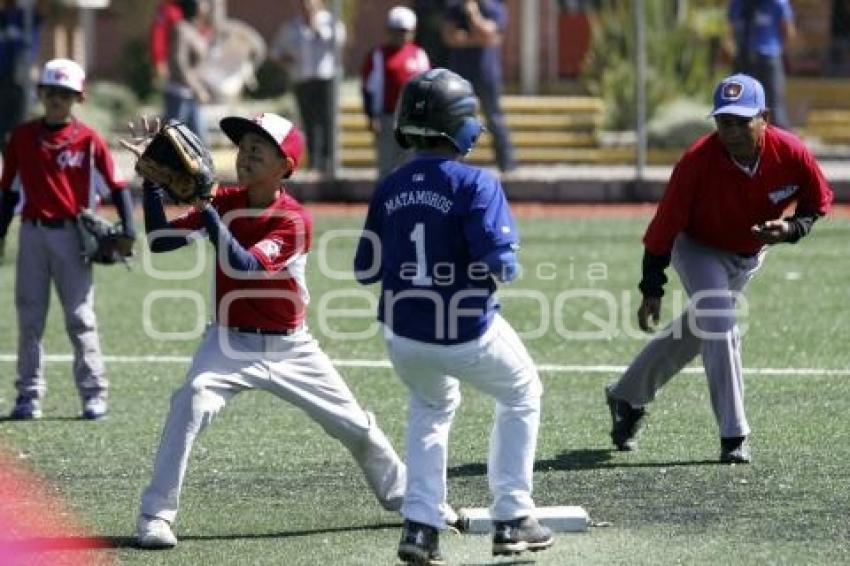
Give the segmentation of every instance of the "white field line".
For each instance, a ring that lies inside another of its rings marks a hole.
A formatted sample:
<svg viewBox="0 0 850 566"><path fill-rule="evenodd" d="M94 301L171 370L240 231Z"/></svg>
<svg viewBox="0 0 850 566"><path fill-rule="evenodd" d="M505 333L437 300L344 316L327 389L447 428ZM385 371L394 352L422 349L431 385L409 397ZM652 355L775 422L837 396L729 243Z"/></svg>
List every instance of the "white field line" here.
<svg viewBox="0 0 850 566"><path fill-rule="evenodd" d="M799 376L804 375L823 376L850 376L850 369L800 368L745 368L745 372L749 375L782 375ZM617 365L575 365L539 364L537 367L540 372L553 373L623 373L627 366ZM136 363L188 364L192 358L188 356L123 356L108 355L103 356L104 362L113 364ZM336 367L380 368L391 368L389 361L385 360L331 360ZM69 354L44 355L45 362L71 362L73 357ZM17 356L13 354L0 354L0 362L16 362ZM682 373L699 374L703 373L703 369L699 367L685 367Z"/></svg>

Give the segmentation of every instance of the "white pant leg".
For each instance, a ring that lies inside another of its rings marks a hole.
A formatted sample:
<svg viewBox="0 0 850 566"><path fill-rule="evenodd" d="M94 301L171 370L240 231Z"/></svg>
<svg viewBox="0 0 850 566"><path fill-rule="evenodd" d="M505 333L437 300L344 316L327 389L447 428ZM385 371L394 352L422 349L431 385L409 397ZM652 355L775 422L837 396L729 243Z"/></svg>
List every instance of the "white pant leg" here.
<svg viewBox="0 0 850 566"><path fill-rule="evenodd" d="M163 431L155 461L151 482L142 495L141 513L173 522L177 514L182 486L194 440L233 396L241 391L255 387L257 381L267 377L268 372L258 360L235 359L223 352L219 338L222 333L228 334L230 345L245 352L262 351L262 336L239 335L217 326L209 326L201 344L196 352L184 383L172 396L170 409Z"/></svg>
<svg viewBox="0 0 850 566"><path fill-rule="evenodd" d="M488 476L493 502L489 512L495 520L508 520L529 515L535 509L532 498L533 470L540 416L542 388L535 366L521 341L511 326L497 314L490 328L480 341L480 358L473 364L458 371L458 377L496 399L495 422L491 433L488 463Z"/></svg>
<svg viewBox="0 0 850 566"><path fill-rule="evenodd" d="M22 221L19 234L19 249L16 262L15 301L18 324L18 351L16 388L19 395L35 398L43 398L47 389L44 373L42 337L44 332L50 296L50 285L49 250L45 233L47 229L37 227L26 221Z"/></svg>
<svg viewBox="0 0 850 566"><path fill-rule="evenodd" d="M400 509L405 491L406 475L405 466L376 422L374 416L362 408L345 382L309 332L305 330L290 337L265 337L270 380L257 384L303 410L332 437L338 440L348 449L363 472L368 484L381 505L387 510L396 511Z"/></svg>
<svg viewBox="0 0 850 566"><path fill-rule="evenodd" d="M539 422L542 387L534 365L521 341L507 322L497 315L488 331L479 339L455 346L439 346L390 335L386 339L390 356L397 373L411 391L408 437L408 490L402 512L405 517L439 527L445 526L440 517L440 506L445 504L445 482L448 432L456 409L460 402L459 386L453 376L494 397L497 405L488 461L488 474L493 500L491 514L495 519L506 520L530 514L534 507L531 497L533 468Z"/></svg>
<svg viewBox="0 0 850 566"><path fill-rule="evenodd" d="M439 354L439 347L393 335L387 334L385 338L389 357L397 374L409 389L408 423L406 437L406 462L408 470L407 485L401 512L405 518L441 529L446 527L442 511L447 505L447 482L446 477L449 431L455 412L461 401L461 395L458 381L442 372L444 361Z"/></svg>

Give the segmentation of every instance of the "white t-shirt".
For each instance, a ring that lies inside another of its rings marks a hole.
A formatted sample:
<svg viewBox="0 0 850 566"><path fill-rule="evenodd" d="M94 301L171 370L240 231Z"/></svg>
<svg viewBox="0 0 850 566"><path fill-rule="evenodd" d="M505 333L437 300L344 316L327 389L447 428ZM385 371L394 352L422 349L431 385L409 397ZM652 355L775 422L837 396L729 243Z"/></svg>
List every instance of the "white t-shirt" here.
<svg viewBox="0 0 850 566"><path fill-rule="evenodd" d="M295 63L289 68L295 83L313 79L331 79L335 76L336 65L335 50L345 43L345 28L341 22L336 22L336 44L334 44L334 23L333 16L328 10L321 10L316 15L318 31L312 30L301 16L283 24L273 40L271 51L272 57L279 58L287 54L295 58Z"/></svg>

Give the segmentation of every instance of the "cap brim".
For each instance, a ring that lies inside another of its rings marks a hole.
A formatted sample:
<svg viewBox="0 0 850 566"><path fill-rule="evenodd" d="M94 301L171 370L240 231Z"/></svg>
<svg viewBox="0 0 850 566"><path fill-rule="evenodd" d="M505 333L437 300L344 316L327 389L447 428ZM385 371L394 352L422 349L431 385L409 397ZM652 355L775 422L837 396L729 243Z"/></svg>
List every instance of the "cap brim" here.
<svg viewBox="0 0 850 566"><path fill-rule="evenodd" d="M246 133L253 132L262 136L268 140L280 153L284 158L288 157L283 151L276 140L263 128L258 124L252 120L240 117L225 117L220 122L220 128L234 144L238 146L242 138Z"/></svg>
<svg viewBox="0 0 850 566"><path fill-rule="evenodd" d="M714 110L710 115L711 117L719 115L732 115L749 118L755 117L764 110L754 108L736 105L726 105Z"/></svg>

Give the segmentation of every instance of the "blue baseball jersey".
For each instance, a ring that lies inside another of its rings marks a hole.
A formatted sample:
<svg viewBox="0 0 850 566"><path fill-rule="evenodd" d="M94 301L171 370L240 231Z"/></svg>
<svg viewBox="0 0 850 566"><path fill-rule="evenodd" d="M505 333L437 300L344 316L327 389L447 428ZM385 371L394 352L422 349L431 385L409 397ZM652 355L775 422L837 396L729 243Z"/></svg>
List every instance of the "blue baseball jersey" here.
<svg viewBox="0 0 850 566"><path fill-rule="evenodd" d="M519 242L518 231L499 180L489 172L443 156L420 155L387 176L378 185L371 199L362 237L359 242L353 266L358 280L365 284L381 281L382 287L377 317L398 335L430 343L453 344L465 342L481 336L489 326L499 305L494 295L496 284L485 259L502 250L517 250Z"/></svg>
<svg viewBox="0 0 850 566"><path fill-rule="evenodd" d="M731 0L728 10L728 17L734 29L739 49L747 49L751 52L770 57L777 57L782 54L783 46L783 37L781 31L782 21L793 21L794 15L790 0L756 0L753 10L748 41L748 45L743 45L746 23L746 5L748 0Z"/></svg>

